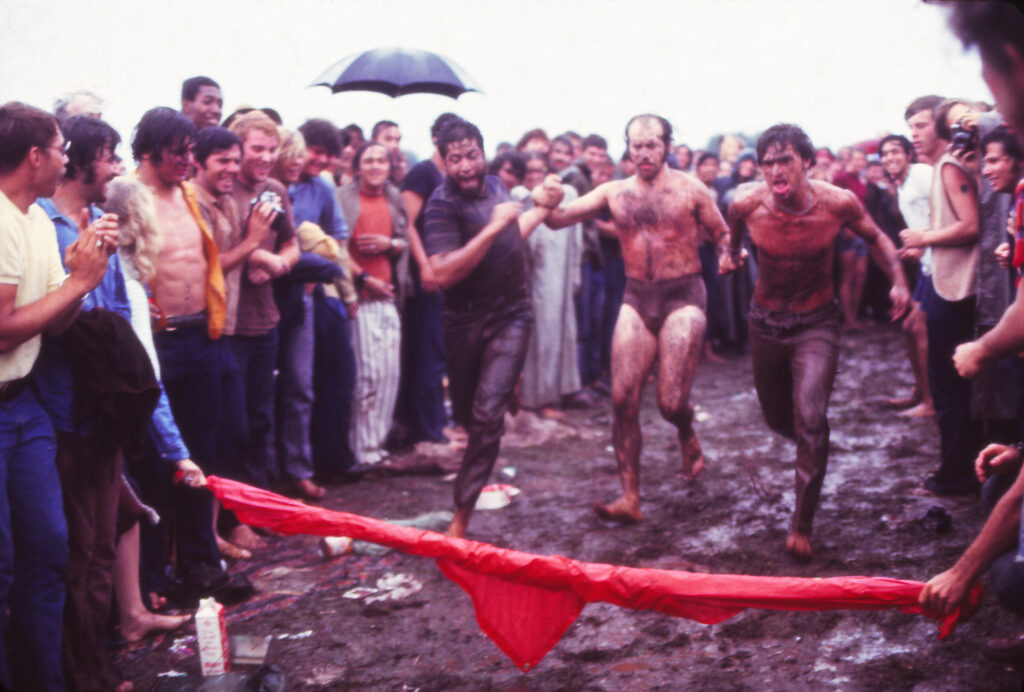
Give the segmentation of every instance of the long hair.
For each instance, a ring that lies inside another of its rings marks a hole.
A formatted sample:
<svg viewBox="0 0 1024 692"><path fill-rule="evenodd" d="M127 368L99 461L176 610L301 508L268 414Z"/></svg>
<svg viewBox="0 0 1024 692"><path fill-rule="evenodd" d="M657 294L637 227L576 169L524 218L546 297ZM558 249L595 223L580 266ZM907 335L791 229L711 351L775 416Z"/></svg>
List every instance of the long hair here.
<svg viewBox="0 0 1024 692"><path fill-rule="evenodd" d="M119 251L124 259L129 260L136 270L140 283L148 283L156 274L156 260L163 243L163 239L158 220L153 196L148 187L133 177L121 176L110 182L107 188L107 198L103 208L106 212L118 214L120 245Z"/></svg>

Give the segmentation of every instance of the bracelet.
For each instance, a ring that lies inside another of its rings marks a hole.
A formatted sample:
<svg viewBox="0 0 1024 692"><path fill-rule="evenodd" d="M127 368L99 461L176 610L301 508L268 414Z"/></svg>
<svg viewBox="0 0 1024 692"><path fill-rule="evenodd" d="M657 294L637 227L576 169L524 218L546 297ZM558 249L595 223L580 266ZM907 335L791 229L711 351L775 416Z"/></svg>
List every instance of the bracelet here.
<svg viewBox="0 0 1024 692"><path fill-rule="evenodd" d="M1009 445L1014 449L1015 449L1020 457L1024 460L1024 442L1019 442Z"/></svg>

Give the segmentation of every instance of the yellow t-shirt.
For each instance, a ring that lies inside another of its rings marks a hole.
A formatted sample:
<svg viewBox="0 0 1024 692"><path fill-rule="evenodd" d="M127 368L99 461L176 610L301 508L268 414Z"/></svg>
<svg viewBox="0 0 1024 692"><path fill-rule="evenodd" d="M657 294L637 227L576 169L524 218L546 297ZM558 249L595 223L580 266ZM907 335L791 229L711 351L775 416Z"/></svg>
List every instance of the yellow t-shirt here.
<svg viewBox="0 0 1024 692"><path fill-rule="evenodd" d="M17 286L15 307L19 308L35 302L57 288L66 276L61 259L54 225L42 208L35 204L31 205L27 214L22 213L0 190L0 283ZM0 384L23 378L29 374L39 353L41 337L38 333L8 352L0 353Z"/></svg>

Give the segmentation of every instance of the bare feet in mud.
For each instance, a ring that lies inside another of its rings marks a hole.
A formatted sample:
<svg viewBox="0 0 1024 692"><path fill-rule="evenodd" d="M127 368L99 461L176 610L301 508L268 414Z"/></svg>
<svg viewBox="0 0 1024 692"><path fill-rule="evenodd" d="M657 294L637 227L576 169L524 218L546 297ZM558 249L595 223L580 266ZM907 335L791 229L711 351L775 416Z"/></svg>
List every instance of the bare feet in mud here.
<svg viewBox="0 0 1024 692"><path fill-rule="evenodd" d="M683 469L684 477L688 480L695 480L704 468L705 461L700 444L695 434L693 434L685 444L683 450Z"/></svg>
<svg viewBox="0 0 1024 692"><path fill-rule="evenodd" d="M907 408L915 406L921 403L922 397L916 386L907 397L899 398L888 398L886 401L888 405L897 408Z"/></svg>
<svg viewBox="0 0 1024 692"><path fill-rule="evenodd" d="M147 610L136 617L130 618L122 618L120 625L121 636L129 643L135 643L152 634L177 630L186 626L192 621L192 615L188 614L182 615L165 615L153 613Z"/></svg>
<svg viewBox="0 0 1024 692"><path fill-rule="evenodd" d="M911 408L901 412L897 415L910 418L925 417L935 416L935 410L932 403L921 402Z"/></svg>
<svg viewBox="0 0 1024 692"><path fill-rule="evenodd" d="M602 519L630 524L639 522L643 519L643 515L637 500L628 500L624 497L612 503L608 504L593 503L593 507L595 511Z"/></svg>
<svg viewBox="0 0 1024 692"><path fill-rule="evenodd" d="M257 550L262 549L266 545L265 541L248 526L241 523L231 531L228 537L228 541L238 547L245 550Z"/></svg>
<svg viewBox="0 0 1024 692"><path fill-rule="evenodd" d="M786 544L786 550L799 560L810 560L813 554L809 536L794 531L787 537Z"/></svg>
<svg viewBox="0 0 1024 692"><path fill-rule="evenodd" d="M217 535L216 540L219 553L223 558L231 560L246 560L252 558L252 553L248 550L240 547L218 536Z"/></svg>
<svg viewBox="0 0 1024 692"><path fill-rule="evenodd" d="M725 359L714 352L711 342L707 341L705 343L702 358L708 362L713 363L724 363Z"/></svg>

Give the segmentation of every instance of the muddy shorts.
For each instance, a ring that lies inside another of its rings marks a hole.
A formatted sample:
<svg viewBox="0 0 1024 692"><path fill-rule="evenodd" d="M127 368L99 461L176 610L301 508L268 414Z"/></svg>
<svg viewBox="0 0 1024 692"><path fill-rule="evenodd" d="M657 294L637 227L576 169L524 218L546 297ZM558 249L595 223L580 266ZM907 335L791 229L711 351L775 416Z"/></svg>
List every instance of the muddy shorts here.
<svg viewBox="0 0 1024 692"><path fill-rule="evenodd" d="M623 303L631 306L638 312L648 330L655 335L659 334L660 330L668 316L677 309L688 306L698 307L702 313L706 312L706 289L702 275L697 273L675 278L656 281L649 281L627 277L623 299Z"/></svg>

